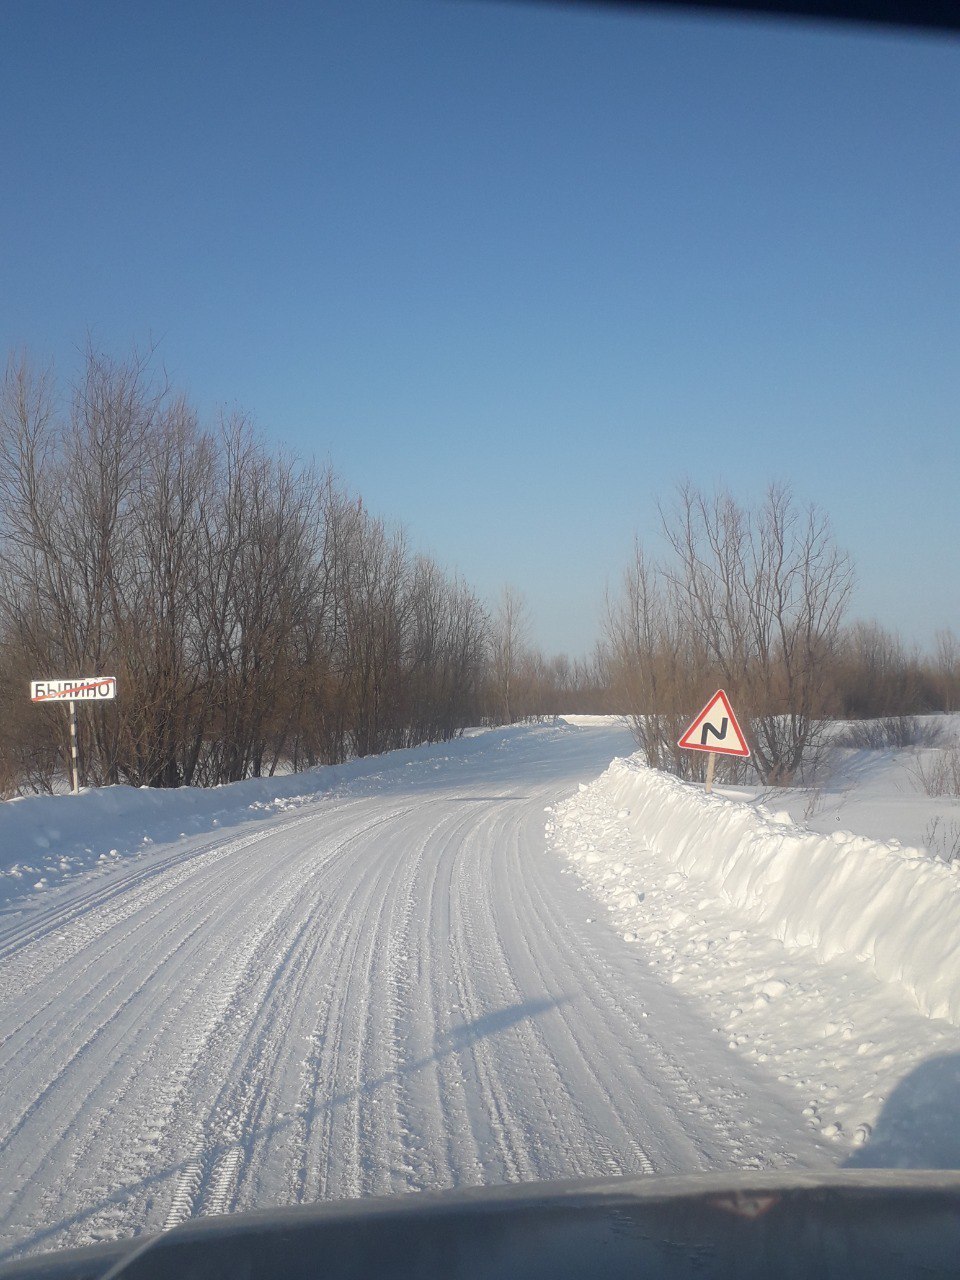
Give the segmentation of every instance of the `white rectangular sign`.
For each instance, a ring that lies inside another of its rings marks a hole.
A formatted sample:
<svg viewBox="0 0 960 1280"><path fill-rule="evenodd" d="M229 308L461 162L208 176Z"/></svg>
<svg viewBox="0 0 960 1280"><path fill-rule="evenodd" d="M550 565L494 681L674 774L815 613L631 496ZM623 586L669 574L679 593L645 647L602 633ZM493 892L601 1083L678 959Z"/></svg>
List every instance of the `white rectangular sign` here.
<svg viewBox="0 0 960 1280"><path fill-rule="evenodd" d="M104 700L116 698L116 677L108 676L31 681L31 700L35 702L55 700Z"/></svg>

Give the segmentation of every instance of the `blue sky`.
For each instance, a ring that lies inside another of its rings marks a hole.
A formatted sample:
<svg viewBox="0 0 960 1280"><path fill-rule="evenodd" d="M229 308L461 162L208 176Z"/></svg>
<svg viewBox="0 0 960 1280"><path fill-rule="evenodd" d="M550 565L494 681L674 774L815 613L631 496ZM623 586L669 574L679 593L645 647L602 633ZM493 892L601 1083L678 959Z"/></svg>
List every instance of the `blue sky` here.
<svg viewBox="0 0 960 1280"><path fill-rule="evenodd" d="M960 578L960 44L926 35L717 18L452 0L326 0L322 3L6 3L0 58L0 348L25 348L70 378L86 334L115 355L155 340L158 358L206 416L240 405L276 443L329 460L374 511L407 525L411 538L491 596L507 581L527 595L538 643L580 654L596 640L604 590L628 561L635 532L656 547L657 505L683 477L753 499L774 479L825 508L859 568L854 609L926 644L939 626L959 627Z"/></svg>

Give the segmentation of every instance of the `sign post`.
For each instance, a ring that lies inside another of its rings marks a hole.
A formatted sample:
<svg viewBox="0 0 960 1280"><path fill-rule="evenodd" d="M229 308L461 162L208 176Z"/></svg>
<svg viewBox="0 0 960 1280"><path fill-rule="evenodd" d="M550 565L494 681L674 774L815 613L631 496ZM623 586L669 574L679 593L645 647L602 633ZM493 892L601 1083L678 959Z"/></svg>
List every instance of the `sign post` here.
<svg viewBox="0 0 960 1280"><path fill-rule="evenodd" d="M698 714L679 740L678 745L687 750L704 751L708 753L705 788L707 794L711 793L713 784L716 754L722 754L749 758L750 750L725 691L719 689Z"/></svg>
<svg viewBox="0 0 960 1280"><path fill-rule="evenodd" d="M75 795L79 794L79 783L78 760L76 715L76 707L75 700L68 699L71 755L72 781L72 793Z"/></svg>
<svg viewBox="0 0 960 1280"><path fill-rule="evenodd" d="M111 676L87 677L74 680L55 679L31 681L31 702L63 701L67 703L69 724L72 780L72 793L77 796L79 789L76 708L76 700L110 700L116 698L116 677Z"/></svg>

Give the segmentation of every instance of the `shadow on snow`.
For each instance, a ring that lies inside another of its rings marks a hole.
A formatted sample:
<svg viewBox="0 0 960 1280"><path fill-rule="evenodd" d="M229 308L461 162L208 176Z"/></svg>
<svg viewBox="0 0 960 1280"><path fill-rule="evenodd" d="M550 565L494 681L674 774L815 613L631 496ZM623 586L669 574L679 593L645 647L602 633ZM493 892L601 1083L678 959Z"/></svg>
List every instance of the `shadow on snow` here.
<svg viewBox="0 0 960 1280"><path fill-rule="evenodd" d="M310 1107L285 1120L256 1131L258 1140L282 1132L298 1122L312 1123L315 1118L357 1099L369 1100L385 1085L416 1074L435 1062L454 1054L461 1053L485 1038L496 1036L524 1021L535 1018L567 1002L568 996L552 999L534 999L492 1011L452 1029L439 1038L434 1052L363 1083L354 1088L340 1091L321 1104ZM196 1157L192 1156L119 1188L99 1201L44 1228L0 1254L0 1258L12 1259L37 1248L68 1228L80 1225L97 1213L112 1206L123 1206L131 1196L147 1188L158 1188L171 1178L185 1171ZM222 1144L205 1152L209 1166L228 1148ZM140 1234L141 1227L131 1224L128 1234L131 1239ZM249 1146L253 1133L244 1135ZM104 1179L109 1178L109 1170L104 1168ZM65 1244L64 1248L81 1246Z"/></svg>

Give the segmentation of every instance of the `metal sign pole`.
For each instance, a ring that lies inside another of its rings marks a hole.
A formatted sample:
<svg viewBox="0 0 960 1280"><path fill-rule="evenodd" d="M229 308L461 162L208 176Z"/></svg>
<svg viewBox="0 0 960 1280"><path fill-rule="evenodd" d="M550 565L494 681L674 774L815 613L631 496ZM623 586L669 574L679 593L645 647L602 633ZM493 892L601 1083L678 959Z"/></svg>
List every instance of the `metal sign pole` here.
<svg viewBox="0 0 960 1280"><path fill-rule="evenodd" d="M79 795L77 733L75 700L68 700L70 731L71 759L72 767L72 790L74 795Z"/></svg>

